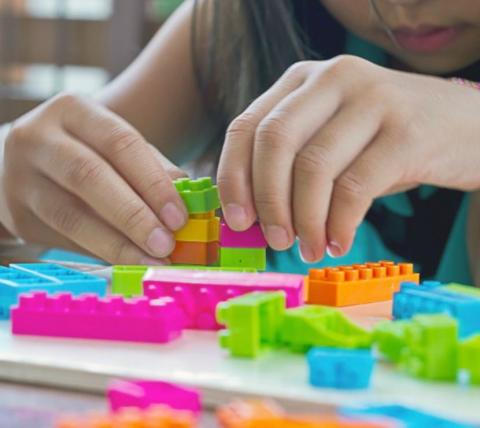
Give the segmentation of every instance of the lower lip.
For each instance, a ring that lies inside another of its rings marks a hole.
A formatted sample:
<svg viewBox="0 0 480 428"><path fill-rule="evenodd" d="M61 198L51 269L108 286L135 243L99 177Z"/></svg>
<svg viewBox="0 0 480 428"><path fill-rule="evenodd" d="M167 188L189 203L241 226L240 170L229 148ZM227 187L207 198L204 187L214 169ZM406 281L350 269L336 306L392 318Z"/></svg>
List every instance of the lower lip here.
<svg viewBox="0 0 480 428"><path fill-rule="evenodd" d="M421 33L402 31L392 32L396 40L401 47L407 50L420 53L434 53L447 47L456 39L460 32L460 29L456 27L448 27Z"/></svg>

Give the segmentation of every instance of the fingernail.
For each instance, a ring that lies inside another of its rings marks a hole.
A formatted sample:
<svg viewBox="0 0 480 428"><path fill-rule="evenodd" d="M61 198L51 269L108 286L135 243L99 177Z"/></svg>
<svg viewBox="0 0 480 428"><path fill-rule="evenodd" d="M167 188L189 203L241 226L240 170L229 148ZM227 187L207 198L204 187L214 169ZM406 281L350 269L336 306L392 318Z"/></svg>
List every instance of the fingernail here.
<svg viewBox="0 0 480 428"><path fill-rule="evenodd" d="M145 257L140 260L140 264L146 266L163 266L171 264L169 259L163 259L161 260L148 257Z"/></svg>
<svg viewBox="0 0 480 428"><path fill-rule="evenodd" d="M177 205L172 202L169 202L160 210L161 218L164 223L170 230L174 231L178 230L184 226L186 220L185 215L181 209Z"/></svg>
<svg viewBox="0 0 480 428"><path fill-rule="evenodd" d="M300 240L299 247L299 253L301 260L305 263L314 263L316 260L315 252L313 250L309 245L301 241Z"/></svg>
<svg viewBox="0 0 480 428"><path fill-rule="evenodd" d="M241 230L245 228L248 221L247 214L245 208L240 205L231 203L226 205L224 214L230 227L235 230Z"/></svg>
<svg viewBox="0 0 480 428"><path fill-rule="evenodd" d="M266 237L268 242L271 247L277 250L282 250L286 249L290 246L290 242L287 231L284 227L276 225L269 225L264 228Z"/></svg>
<svg viewBox="0 0 480 428"><path fill-rule="evenodd" d="M340 257L344 254L342 247L335 241L330 241L327 246L327 250L326 248L327 253L331 258L335 258Z"/></svg>
<svg viewBox="0 0 480 428"><path fill-rule="evenodd" d="M155 228L151 233L147 240L146 244L151 251L153 255L160 257L167 256L173 248L173 241L170 235L164 230L160 228Z"/></svg>

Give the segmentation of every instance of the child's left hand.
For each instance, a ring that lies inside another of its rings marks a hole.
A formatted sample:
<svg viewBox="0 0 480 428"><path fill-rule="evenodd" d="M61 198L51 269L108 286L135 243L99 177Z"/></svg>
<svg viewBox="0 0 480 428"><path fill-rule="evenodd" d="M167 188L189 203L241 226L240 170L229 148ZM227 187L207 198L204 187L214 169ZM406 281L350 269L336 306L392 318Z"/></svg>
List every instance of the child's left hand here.
<svg viewBox="0 0 480 428"><path fill-rule="evenodd" d="M218 180L225 217L231 227L240 230L247 228L258 215L270 246L279 250L290 247L298 235L304 260L311 262L321 259L327 246L335 257L346 253L351 246L356 230L375 198L419 185L423 183L464 190L480 189L480 92L441 79L386 69L355 57L343 56L327 61L300 62L294 65L265 93L250 105L229 127L219 167Z"/></svg>

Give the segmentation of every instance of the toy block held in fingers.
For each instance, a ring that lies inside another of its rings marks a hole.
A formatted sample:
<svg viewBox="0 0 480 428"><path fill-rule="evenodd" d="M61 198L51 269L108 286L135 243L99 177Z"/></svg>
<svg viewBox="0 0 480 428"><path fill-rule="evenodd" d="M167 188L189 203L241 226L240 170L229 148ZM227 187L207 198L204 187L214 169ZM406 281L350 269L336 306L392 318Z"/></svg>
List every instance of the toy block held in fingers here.
<svg viewBox="0 0 480 428"><path fill-rule="evenodd" d="M206 177L204 178L200 178L195 180L187 178L182 178L174 181L174 184L185 204L189 213L192 214L205 213L219 208L220 204L217 186L214 185L211 178Z"/></svg>
<svg viewBox="0 0 480 428"><path fill-rule="evenodd" d="M225 267L251 267L262 271L266 269L266 250L263 248L230 248L220 247L220 266Z"/></svg>
<svg viewBox="0 0 480 428"><path fill-rule="evenodd" d="M237 248L267 248L267 243L259 223L255 223L247 230L240 232L232 230L225 221L222 220L220 227L220 247Z"/></svg>
<svg viewBox="0 0 480 428"><path fill-rule="evenodd" d="M175 248L169 257L173 265L174 264L205 265L204 266L217 264L219 256L219 247L218 242L186 242L176 241Z"/></svg>
<svg viewBox="0 0 480 428"><path fill-rule="evenodd" d="M213 218L201 219L189 219L184 227L176 232L175 233L175 238L177 241L190 242L211 242L219 240L220 221L219 217L211 217Z"/></svg>

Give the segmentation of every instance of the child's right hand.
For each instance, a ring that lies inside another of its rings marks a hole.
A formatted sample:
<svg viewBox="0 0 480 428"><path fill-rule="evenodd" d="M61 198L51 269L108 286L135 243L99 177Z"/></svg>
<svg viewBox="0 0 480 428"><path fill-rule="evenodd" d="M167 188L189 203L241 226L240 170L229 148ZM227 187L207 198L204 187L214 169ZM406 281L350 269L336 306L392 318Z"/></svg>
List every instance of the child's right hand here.
<svg viewBox="0 0 480 428"><path fill-rule="evenodd" d="M20 118L13 126L5 142L0 194L0 220L10 232L26 241L88 252L113 264L148 264L163 263L174 247L173 231L182 228L188 217L184 204L172 184L172 179L186 175L143 139L141 135L125 121L102 106L83 98L71 95L60 95Z"/></svg>

